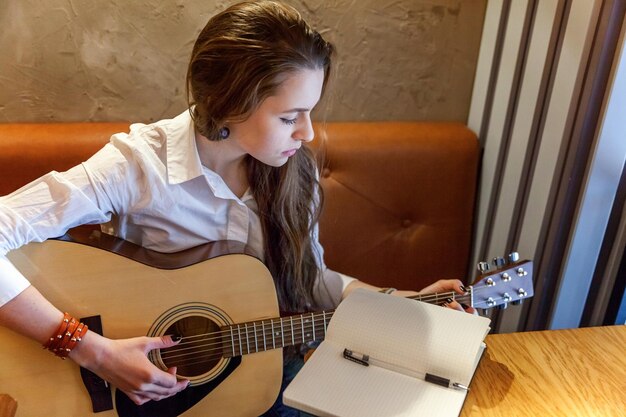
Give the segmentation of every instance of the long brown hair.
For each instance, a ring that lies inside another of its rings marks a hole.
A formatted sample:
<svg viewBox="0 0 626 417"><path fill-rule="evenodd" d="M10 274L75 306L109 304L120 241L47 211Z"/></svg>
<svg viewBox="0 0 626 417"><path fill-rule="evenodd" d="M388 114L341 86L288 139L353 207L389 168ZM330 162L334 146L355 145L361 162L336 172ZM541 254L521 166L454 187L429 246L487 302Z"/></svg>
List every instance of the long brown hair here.
<svg viewBox="0 0 626 417"><path fill-rule="evenodd" d="M194 46L187 74L187 85L190 108L197 130L210 140L220 140L219 130L228 123L245 121L266 98L273 95L286 75L304 69L324 69L323 92L326 86L331 68L331 58L334 48L304 21L299 13L291 7L274 1L241 2L212 17L200 34ZM312 228L317 223L322 197L316 173L315 157L308 148L303 147L281 167L270 167L248 156L248 180L258 207L264 235L265 263L274 277L281 309L292 311L302 311L314 307L313 289L320 272L311 238Z"/></svg>

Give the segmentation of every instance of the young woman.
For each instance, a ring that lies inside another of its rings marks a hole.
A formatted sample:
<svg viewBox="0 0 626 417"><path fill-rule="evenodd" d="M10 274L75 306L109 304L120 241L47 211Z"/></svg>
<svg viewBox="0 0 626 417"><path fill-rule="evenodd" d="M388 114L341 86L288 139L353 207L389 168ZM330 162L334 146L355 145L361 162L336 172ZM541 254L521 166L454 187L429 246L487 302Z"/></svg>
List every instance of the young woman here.
<svg viewBox="0 0 626 417"><path fill-rule="evenodd" d="M353 288L371 286L325 268L316 229L321 197L314 155L303 145L314 138L310 115L324 91L331 71L332 45L309 27L292 7L270 1L238 3L212 18L197 38L186 75L191 107L175 118L148 125L132 124L129 134L115 134L108 145L84 163L63 173L52 172L0 200L0 255L27 243L61 235L69 228L82 224L101 224L104 231L157 251L174 252L214 240L232 239L245 242L264 255L264 261L274 277L281 310L305 311L336 306ZM72 343L69 358L117 386L137 404L169 397L186 388L188 381L176 379L176 370L160 371L146 359L147 351L177 344L171 337L112 340L88 331L79 343ZM48 302L4 257L0 257L0 324L50 347L49 339L64 325L64 314ZM439 281L422 291L429 292L454 290L462 294L460 280ZM295 413L278 403L268 415ZM463 310L455 301L450 307ZM397 295L409 295L398 290Z"/></svg>

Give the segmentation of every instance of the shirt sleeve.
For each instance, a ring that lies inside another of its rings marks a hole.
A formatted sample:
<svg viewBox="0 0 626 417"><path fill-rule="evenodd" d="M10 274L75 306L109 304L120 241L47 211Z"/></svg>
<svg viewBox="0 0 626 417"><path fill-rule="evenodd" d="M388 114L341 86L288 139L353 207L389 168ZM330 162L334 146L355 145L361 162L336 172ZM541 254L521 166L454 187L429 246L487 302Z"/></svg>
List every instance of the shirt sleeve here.
<svg viewBox="0 0 626 417"><path fill-rule="evenodd" d="M28 281L13 265L5 256L0 256L0 307L18 295L30 285Z"/></svg>
<svg viewBox="0 0 626 417"><path fill-rule="evenodd" d="M70 228L85 224L99 224L107 222L111 219L113 208L110 200L97 193L93 180L85 165L81 164L63 173L51 172L6 196L0 197L0 306L15 297L29 285L27 280L10 262L5 256L9 252L31 242L42 242L49 238L61 236ZM105 147L99 154L112 152ZM101 155L99 159L108 159Z"/></svg>

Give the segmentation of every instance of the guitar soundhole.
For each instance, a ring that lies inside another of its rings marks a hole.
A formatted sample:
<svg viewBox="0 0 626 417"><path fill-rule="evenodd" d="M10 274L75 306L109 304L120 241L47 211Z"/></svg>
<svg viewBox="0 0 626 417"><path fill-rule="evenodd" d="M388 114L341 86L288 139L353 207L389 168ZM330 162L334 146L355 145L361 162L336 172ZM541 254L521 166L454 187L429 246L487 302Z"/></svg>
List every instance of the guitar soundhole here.
<svg viewBox="0 0 626 417"><path fill-rule="evenodd" d="M161 358L164 364L169 368L174 366L178 367L177 374L183 377L193 377L205 374L214 368L222 358L222 340L219 326L205 317L197 316L188 316L177 321L167 328L164 334L183 336L178 346L161 350Z"/></svg>

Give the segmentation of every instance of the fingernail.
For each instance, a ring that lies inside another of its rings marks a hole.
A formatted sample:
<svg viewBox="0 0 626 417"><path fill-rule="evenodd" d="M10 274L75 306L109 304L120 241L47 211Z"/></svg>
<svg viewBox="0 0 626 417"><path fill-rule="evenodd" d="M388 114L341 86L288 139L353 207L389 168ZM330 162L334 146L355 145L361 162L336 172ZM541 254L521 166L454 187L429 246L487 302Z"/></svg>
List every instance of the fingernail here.
<svg viewBox="0 0 626 417"><path fill-rule="evenodd" d="M453 301L452 298L447 298L446 301L447 303L451 303Z"/></svg>
<svg viewBox="0 0 626 417"><path fill-rule="evenodd" d="M466 304L462 303L460 303L461 305L464 309L468 309L470 307Z"/></svg>
<svg viewBox="0 0 626 417"><path fill-rule="evenodd" d="M463 292L467 292L467 288L463 285L461 285L460 288Z"/></svg>
<svg viewBox="0 0 626 417"><path fill-rule="evenodd" d="M173 341L176 342L180 342L178 341L182 340L182 336L177 334L170 336Z"/></svg>

